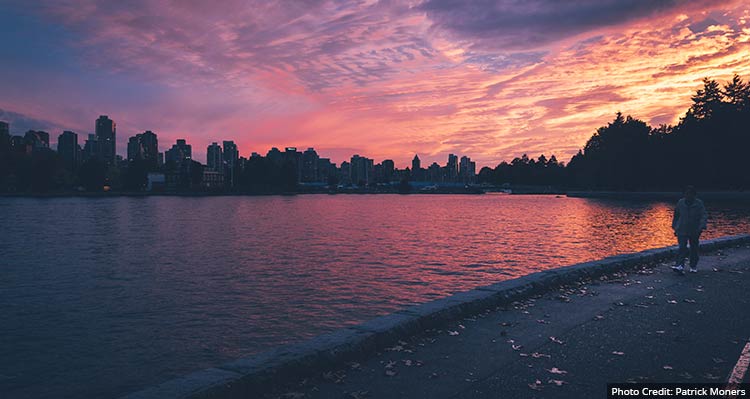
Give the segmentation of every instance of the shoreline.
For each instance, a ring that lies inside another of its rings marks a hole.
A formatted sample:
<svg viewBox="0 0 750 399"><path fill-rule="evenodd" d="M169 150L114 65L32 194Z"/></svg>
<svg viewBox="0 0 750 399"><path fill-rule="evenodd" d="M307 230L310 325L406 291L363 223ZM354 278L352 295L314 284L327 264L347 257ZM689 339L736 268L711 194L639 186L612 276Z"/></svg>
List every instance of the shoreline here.
<svg viewBox="0 0 750 399"><path fill-rule="evenodd" d="M530 195L540 195L560 197L623 200L642 200L675 201L682 197L682 193L674 191L649 191L629 192L607 191L571 191L557 190L549 192L533 191L500 192L491 190L459 190L449 189L425 191L416 190L408 192L356 190L265 192L250 193L238 192L65 192L43 193L0 193L0 198L32 198L36 199L53 198L79 198L154 197L248 197L289 196L322 194L327 195L435 195L443 194L456 195L467 195L498 194L519 196ZM711 200L750 200L750 191L705 191L699 193L699 198Z"/></svg>
<svg viewBox="0 0 750 399"><path fill-rule="evenodd" d="M317 370L342 364L348 361L365 358L385 349L398 340L417 335L427 329L435 328L494 307L504 305L586 279L591 279L641 266L652 267L655 263L673 258L676 250L675 245L632 253L617 255L598 260L561 267L534 273L515 279L503 281L404 309L373 319L352 327L342 328L328 334L321 335L304 342L281 347L252 356L239 359L181 377L123 396L124 399L179 398L226 398L245 397L259 394L290 380L310 376ZM710 251L750 243L750 234L717 238L701 243L701 251Z"/></svg>

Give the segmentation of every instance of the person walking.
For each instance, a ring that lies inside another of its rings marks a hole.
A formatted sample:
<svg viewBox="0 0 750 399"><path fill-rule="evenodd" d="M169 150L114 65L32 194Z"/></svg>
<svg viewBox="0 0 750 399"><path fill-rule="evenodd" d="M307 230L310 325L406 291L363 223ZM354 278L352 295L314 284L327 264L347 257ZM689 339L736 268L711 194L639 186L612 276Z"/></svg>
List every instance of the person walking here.
<svg viewBox="0 0 750 399"><path fill-rule="evenodd" d="M699 256L699 238L703 230L705 230L707 225L707 212L703 203L700 199L696 198L696 189L692 186L687 186L684 193L684 197L678 201L674 211L672 226L678 241L679 248L675 264L672 269L679 273L684 274L684 262L689 253L689 264L691 273L696 273Z"/></svg>

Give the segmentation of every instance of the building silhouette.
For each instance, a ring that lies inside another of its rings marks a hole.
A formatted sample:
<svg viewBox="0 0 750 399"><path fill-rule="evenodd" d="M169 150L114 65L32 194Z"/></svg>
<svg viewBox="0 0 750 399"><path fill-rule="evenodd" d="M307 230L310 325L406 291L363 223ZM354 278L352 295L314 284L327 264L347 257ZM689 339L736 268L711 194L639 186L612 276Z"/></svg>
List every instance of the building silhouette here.
<svg viewBox="0 0 750 399"><path fill-rule="evenodd" d="M361 186L369 184L373 171L373 160L368 158L360 156L356 154L351 157L350 163L351 167L351 182L356 185Z"/></svg>
<svg viewBox="0 0 750 399"><path fill-rule="evenodd" d="M116 125L113 120L109 119L107 115L102 115L95 121L95 134L97 138L100 155L100 159L108 165L113 165L116 161Z"/></svg>
<svg viewBox="0 0 750 399"><path fill-rule="evenodd" d="M148 169L153 170L157 168L160 164L159 160L158 141L157 135L151 131L145 131L145 132L131 137L128 142L127 151L127 162L143 161L147 165Z"/></svg>
<svg viewBox="0 0 750 399"><path fill-rule="evenodd" d="M79 164L81 149L78 143L78 135L71 131L65 131L58 136L57 147L57 152L64 163L66 168L70 170L75 170Z"/></svg>
<svg viewBox="0 0 750 399"><path fill-rule="evenodd" d="M226 180L230 187L234 187L235 183L235 177L239 160L239 152L236 144L232 141L223 141L223 159L226 166L225 174Z"/></svg>
<svg viewBox="0 0 750 399"><path fill-rule="evenodd" d="M319 181L319 162L320 158L317 153L313 148L309 148L301 155L302 163L301 182L315 182Z"/></svg>
<svg viewBox="0 0 750 399"><path fill-rule="evenodd" d="M98 139L95 134L89 134L88 138L85 142L82 154L82 161L84 162L93 159L100 159L100 152Z"/></svg>
<svg viewBox="0 0 750 399"><path fill-rule="evenodd" d="M213 171L218 172L223 174L224 170L224 163L222 147L218 145L218 142L214 142L207 147L207 168Z"/></svg>
<svg viewBox="0 0 750 399"><path fill-rule="evenodd" d="M170 149L165 152L165 162L168 163L173 162L179 164L183 163L185 161L192 160L192 152L191 145L187 144L185 139L177 139L175 144Z"/></svg>

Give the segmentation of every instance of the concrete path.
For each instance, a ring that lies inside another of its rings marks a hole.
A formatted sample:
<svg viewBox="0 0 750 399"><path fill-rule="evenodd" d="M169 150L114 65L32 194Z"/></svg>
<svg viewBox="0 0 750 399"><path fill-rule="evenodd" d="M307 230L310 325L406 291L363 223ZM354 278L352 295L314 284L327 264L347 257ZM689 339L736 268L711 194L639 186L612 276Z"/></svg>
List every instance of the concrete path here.
<svg viewBox="0 0 750 399"><path fill-rule="evenodd" d="M605 397L607 382L726 382L750 337L750 245L703 254L698 274L677 275L669 269L669 264L646 265L640 270L606 276L595 281L585 281L503 308L498 308L397 343L387 350L359 363L350 363L333 370L320 370L319 377L291 383L265 396L271 398L542 398Z"/></svg>

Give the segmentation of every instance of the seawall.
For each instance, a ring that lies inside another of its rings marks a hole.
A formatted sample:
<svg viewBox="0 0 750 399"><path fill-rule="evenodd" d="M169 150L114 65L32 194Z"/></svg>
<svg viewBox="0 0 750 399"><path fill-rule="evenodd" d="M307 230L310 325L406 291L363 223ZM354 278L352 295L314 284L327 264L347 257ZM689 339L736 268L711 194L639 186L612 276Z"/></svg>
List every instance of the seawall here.
<svg viewBox="0 0 750 399"><path fill-rule="evenodd" d="M557 287L587 278L592 278L641 265L670 259L675 255L676 247L672 246L616 256L544 271L459 293L427 303L407 308L391 314L373 319L362 324L319 336L301 343L282 347L253 356L232 361L213 368L203 370L127 395L125 399L178 398L230 398L253 397L253 393L262 392L276 384L313 374L321 369L335 366L347 361L366 357L384 349L395 341L479 312L538 294ZM740 235L707 240L701 244L703 252L742 244L750 243L750 235Z"/></svg>

